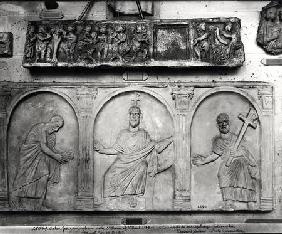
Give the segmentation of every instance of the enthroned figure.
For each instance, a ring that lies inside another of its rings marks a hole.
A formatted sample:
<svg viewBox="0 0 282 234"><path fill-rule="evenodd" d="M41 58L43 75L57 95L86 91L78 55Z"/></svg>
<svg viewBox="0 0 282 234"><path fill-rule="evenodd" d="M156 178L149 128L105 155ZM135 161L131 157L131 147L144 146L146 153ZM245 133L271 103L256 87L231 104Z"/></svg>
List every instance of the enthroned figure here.
<svg viewBox="0 0 282 234"><path fill-rule="evenodd" d="M222 113L217 116L217 123L219 134L213 138L212 145L212 153L206 156L200 155L195 155L192 160L193 164L198 166L208 164L220 158L222 159L217 176L218 176L219 185L224 203L223 209L228 210L235 210L235 202L243 202L247 203L248 209L254 209L257 198L256 184L258 177L258 168L257 163L247 146L246 142L242 140L238 148L235 151L234 146L238 138L236 134L230 131L230 123L228 114Z"/></svg>
<svg viewBox="0 0 282 234"><path fill-rule="evenodd" d="M60 164L64 164L73 159L73 154L70 152L61 152L56 149L56 133L64 126L64 121L62 117L58 115L54 115L47 123L39 123L33 126L28 133L20 149L20 162L17 170L17 174L14 181L12 195L12 206L17 209L34 210L40 210L45 209L44 204L43 204L46 198L47 189L49 184L58 183L60 176Z"/></svg>
<svg viewBox="0 0 282 234"><path fill-rule="evenodd" d="M94 145L94 149L101 154L116 155L116 159L107 171L106 171L104 179L104 197L118 197L128 195L144 195L145 191L147 176L155 176L158 172L158 165L153 165L158 154L165 150L173 141L172 137L167 138L157 142L157 141L152 140L148 132L140 127L141 109L136 105L132 105L129 110L129 127L120 131L113 147L107 148L97 142Z"/></svg>

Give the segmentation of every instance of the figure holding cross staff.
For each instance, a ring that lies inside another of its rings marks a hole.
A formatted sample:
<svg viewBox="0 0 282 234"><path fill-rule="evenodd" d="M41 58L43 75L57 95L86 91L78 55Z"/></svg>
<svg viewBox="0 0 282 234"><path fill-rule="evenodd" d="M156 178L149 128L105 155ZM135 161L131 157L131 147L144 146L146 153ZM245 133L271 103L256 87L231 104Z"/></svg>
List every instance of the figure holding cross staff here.
<svg viewBox="0 0 282 234"><path fill-rule="evenodd" d="M247 130L251 127L255 129L257 126L258 117L256 112L251 106L246 117L241 114L238 117L243 123L240 131L238 135L235 134L230 131L230 122L228 114L224 113L220 113L217 117L217 126L219 130L219 134L213 138L212 145L212 153L207 156L195 155L192 160L192 163L197 166L204 165L214 161L221 157L222 161L219 168L218 175L219 185L224 203L223 209L231 211L235 209L234 202L242 202L247 203L248 209L254 209L257 200L256 187L258 176L258 167L255 159L248 149L243 138Z"/></svg>

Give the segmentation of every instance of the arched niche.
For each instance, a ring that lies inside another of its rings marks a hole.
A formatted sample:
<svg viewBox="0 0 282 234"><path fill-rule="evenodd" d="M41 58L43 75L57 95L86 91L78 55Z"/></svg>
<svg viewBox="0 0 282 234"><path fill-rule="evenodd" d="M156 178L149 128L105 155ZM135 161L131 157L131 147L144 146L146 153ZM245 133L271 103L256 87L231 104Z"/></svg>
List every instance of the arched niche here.
<svg viewBox="0 0 282 234"><path fill-rule="evenodd" d="M238 135L243 123L238 117L239 114L247 115L250 107L254 109L259 117L256 129L249 127L248 128L244 137L248 149L254 157L257 163L259 172L261 169L261 142L262 137L261 116L261 112L255 100L250 96L239 89L227 87L223 87L219 88L214 88L201 96L194 105L194 114L193 112L190 131L191 147L191 159L197 154L206 156L212 153L212 142L214 137L219 135L219 133L216 122L217 116L221 113L226 113L229 115L230 123L230 131ZM224 206L222 195L219 186L218 173L222 160L220 157L218 159L205 165L199 166L198 167L191 164L191 204L193 210L221 210ZM256 188L256 209L259 209L260 203L260 196L261 186L260 179L257 179ZM241 210L248 209L246 202L235 202L235 209Z"/></svg>
<svg viewBox="0 0 282 234"><path fill-rule="evenodd" d="M8 126L7 147L8 169L8 176L9 192L12 193L15 176L19 167L20 152L20 148L32 127L36 125L36 124L48 122L51 117L55 115L59 115L63 117L64 121L64 125L56 134L56 148L60 151L72 151L74 155L74 159L68 163L61 166L59 183L52 184L48 184L46 200L45 204L47 209L54 210L69 210L73 209L74 199L77 183L77 174L78 142L78 123L75 111L74 112L75 106L68 101L64 95L48 89L43 89L27 93L15 100L10 107L8 118L9 121Z"/></svg>
<svg viewBox="0 0 282 234"><path fill-rule="evenodd" d="M138 89L129 89L113 93L100 105L96 113L93 128L93 134L94 142L97 141L107 147L113 146L118 136L120 131L129 127L129 113L128 111L132 104L132 100L136 98L136 93L139 93L139 103L142 113L140 128L145 129L149 134L152 140L158 141L171 136L174 135L174 122L173 115L170 108L163 99L156 94L146 90L142 90ZM148 198L154 203L149 209L165 210L172 209L173 189L173 175L171 167L168 169L160 173L155 177L154 186L152 191L153 196ZM107 202L103 195L103 185L105 173L114 162L116 158L116 155L104 155L94 151L94 194L96 202L101 203L104 209L108 210ZM174 153L174 148L172 143L165 151L164 156L169 155L169 160L173 161ZM131 209L121 204L114 203L111 209ZM139 208L137 204L136 210L143 210L148 209L147 203L146 207ZM144 196L147 196L146 191Z"/></svg>

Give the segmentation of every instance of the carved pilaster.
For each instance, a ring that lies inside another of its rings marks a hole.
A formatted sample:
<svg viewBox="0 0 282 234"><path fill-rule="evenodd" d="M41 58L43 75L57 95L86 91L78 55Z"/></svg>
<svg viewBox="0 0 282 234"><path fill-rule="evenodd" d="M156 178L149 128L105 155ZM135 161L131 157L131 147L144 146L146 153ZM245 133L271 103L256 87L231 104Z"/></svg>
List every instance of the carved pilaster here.
<svg viewBox="0 0 282 234"><path fill-rule="evenodd" d="M79 150L80 154L78 168L78 193L76 205L77 209L92 209L94 201L93 198L93 190L94 192L93 183L93 158L90 156L93 155L90 136L92 129L90 129L92 118L93 102L96 97L97 93L97 89L95 88L81 87L76 90L76 96L79 103L79 111L78 115L79 121Z"/></svg>
<svg viewBox="0 0 282 234"><path fill-rule="evenodd" d="M263 86L258 88L258 97L261 102L262 112L262 116L260 120L262 128L262 142L262 152L261 152L263 156L261 160L261 164L264 165L264 169L261 170L262 192L260 201L261 205L261 210L272 210L273 208L273 167L272 163L274 159L273 151L274 147L273 122L273 91L272 87L268 86Z"/></svg>
<svg viewBox="0 0 282 234"><path fill-rule="evenodd" d="M189 87L179 86L172 89L172 97L175 102L175 107L177 112L176 127L176 144L175 177L175 184L174 205L174 209L181 210L187 210L191 209L190 200L190 150L189 131L187 123L188 119L188 114L191 100L194 94L194 88Z"/></svg>
<svg viewBox="0 0 282 234"><path fill-rule="evenodd" d="M10 92L6 91L0 91L0 207L7 207L8 205L8 197L7 176L7 168L6 151L7 129L7 115L6 108Z"/></svg>
<svg viewBox="0 0 282 234"><path fill-rule="evenodd" d="M268 86L258 87L258 98L260 99L262 108L264 112L272 112L273 108L273 98L272 87Z"/></svg>

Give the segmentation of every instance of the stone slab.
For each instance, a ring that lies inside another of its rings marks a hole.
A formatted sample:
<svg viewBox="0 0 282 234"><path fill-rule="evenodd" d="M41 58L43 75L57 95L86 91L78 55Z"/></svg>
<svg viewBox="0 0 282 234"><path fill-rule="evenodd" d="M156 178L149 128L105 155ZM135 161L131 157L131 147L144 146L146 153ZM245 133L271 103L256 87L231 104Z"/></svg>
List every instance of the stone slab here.
<svg viewBox="0 0 282 234"><path fill-rule="evenodd" d="M0 180L0 188L1 210L20 211L160 211L219 211L223 212L246 211L252 212L273 210L274 206L272 165L274 152L273 107L273 88L269 83L255 82L203 83L177 82L159 82L138 81L124 81L117 83L113 82L71 83L22 83L0 82L0 162L1 167ZM128 77L135 77L134 72Z"/></svg>
<svg viewBox="0 0 282 234"><path fill-rule="evenodd" d="M260 21L257 33L257 44L264 49L265 52L273 55L277 55L282 54L282 3L278 1L271 1L271 2L264 7L263 7L261 12L260 15Z"/></svg>
<svg viewBox="0 0 282 234"><path fill-rule="evenodd" d="M13 51L13 36L11 32L0 32L0 57L12 57Z"/></svg>
<svg viewBox="0 0 282 234"><path fill-rule="evenodd" d="M28 25L23 66L27 68L36 67L150 67L180 67L203 66L219 66L234 67L241 66L244 61L244 49L240 34L241 28L240 19L233 17L229 18L217 18L177 20L163 20L127 21L85 21L81 22L71 21L30 21Z"/></svg>

